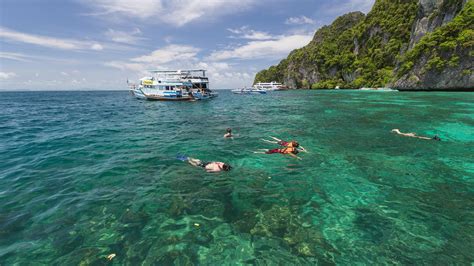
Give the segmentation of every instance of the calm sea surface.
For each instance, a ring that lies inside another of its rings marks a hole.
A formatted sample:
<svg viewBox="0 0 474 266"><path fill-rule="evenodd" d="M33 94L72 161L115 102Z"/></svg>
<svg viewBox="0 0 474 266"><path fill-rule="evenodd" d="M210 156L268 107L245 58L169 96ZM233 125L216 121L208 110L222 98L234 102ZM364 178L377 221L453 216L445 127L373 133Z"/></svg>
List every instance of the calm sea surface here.
<svg viewBox="0 0 474 266"><path fill-rule="evenodd" d="M142 264L146 265L299 264L457 264L470 265L474 260L474 93L403 93L347 91L295 91L277 92L263 96L242 96L223 91L217 99L205 102L172 103L138 101L126 92L44 92L0 93L0 265ZM253 155L254 150L276 146L259 140L269 136L298 140L310 153L301 154L302 161L280 155ZM201 159L229 162L234 168L230 173L208 174L175 159L178 152ZM394 128L429 136L438 135L444 140L439 142L400 137L389 132ZM232 127L237 137L233 140L222 139L226 127ZM105 257L113 253L117 255L110 263Z"/></svg>

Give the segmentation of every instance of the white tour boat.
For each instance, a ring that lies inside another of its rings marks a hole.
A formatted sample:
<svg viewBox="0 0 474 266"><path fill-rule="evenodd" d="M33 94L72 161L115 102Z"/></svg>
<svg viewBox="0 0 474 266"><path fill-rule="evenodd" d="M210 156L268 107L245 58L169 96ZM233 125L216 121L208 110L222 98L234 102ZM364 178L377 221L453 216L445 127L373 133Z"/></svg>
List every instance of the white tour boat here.
<svg viewBox="0 0 474 266"><path fill-rule="evenodd" d="M274 82L264 83L257 83L253 85L253 88L256 89L260 89L268 91L272 91L285 90L289 88L280 83L276 82L272 81Z"/></svg>
<svg viewBox="0 0 474 266"><path fill-rule="evenodd" d="M153 75L151 76L140 79L138 84L129 84L131 93L137 98L151 100L174 101L184 101L209 99L218 96L209 89L209 81L205 74L206 70L188 70L166 71L154 70L149 72Z"/></svg>

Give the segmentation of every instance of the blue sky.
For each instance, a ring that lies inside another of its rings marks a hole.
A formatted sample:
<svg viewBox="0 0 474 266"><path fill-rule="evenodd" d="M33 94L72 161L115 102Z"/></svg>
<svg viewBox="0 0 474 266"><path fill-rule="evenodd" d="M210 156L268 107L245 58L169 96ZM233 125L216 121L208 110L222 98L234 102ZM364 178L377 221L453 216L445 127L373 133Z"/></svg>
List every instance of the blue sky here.
<svg viewBox="0 0 474 266"><path fill-rule="evenodd" d="M374 0L133 0L0 0L0 90L37 90L126 89L126 79L135 80L145 75L147 69L174 69L207 68L213 89L234 88L252 84L255 73L276 63L287 56L291 50L302 47L310 41L315 31L323 25L329 24L338 16L351 11L369 12Z"/></svg>

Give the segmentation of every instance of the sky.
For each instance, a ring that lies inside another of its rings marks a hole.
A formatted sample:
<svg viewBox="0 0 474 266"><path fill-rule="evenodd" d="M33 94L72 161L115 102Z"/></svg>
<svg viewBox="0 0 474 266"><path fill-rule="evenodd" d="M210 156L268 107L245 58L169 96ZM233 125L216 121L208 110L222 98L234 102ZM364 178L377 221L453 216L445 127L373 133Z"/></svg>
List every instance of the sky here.
<svg viewBox="0 0 474 266"><path fill-rule="evenodd" d="M309 43L317 29L332 22L339 16L352 11L368 12L376 0L132 0L0 0L0 90L127 90L127 79L134 81L146 75L147 70L207 69L212 89L229 89L252 85L255 73L277 63L284 58L293 50L304 46Z"/></svg>

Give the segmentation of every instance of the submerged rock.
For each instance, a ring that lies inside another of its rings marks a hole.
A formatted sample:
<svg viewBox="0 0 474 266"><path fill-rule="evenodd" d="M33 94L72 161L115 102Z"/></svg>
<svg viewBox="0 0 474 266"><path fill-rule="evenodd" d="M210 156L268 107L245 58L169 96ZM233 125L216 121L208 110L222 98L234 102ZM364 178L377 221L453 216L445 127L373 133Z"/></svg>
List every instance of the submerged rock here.
<svg viewBox="0 0 474 266"><path fill-rule="evenodd" d="M274 205L272 208L257 215L258 222L256 224L254 228L250 230L251 235L252 234L264 236L276 236L283 237L287 230L289 223L291 220L291 214L289 208L285 206L285 207Z"/></svg>
<svg viewBox="0 0 474 266"><path fill-rule="evenodd" d="M296 246L296 248L297 250L300 255L305 256L311 257L315 256L314 252L308 243L301 243Z"/></svg>

